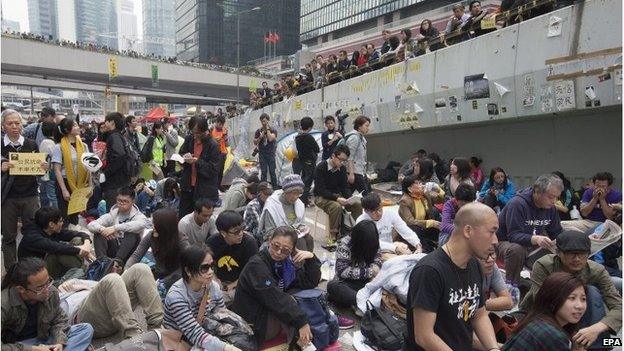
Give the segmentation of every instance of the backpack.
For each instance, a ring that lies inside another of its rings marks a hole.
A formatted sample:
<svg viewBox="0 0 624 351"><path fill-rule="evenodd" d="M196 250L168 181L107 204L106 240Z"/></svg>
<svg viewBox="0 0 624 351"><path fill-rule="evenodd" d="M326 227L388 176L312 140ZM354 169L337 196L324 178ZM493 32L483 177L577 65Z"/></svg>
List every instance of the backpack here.
<svg viewBox="0 0 624 351"><path fill-rule="evenodd" d="M341 139L340 139L336 145L336 147L340 145L347 145L347 140L352 136L356 134L356 132L351 132L347 134Z"/></svg>
<svg viewBox="0 0 624 351"><path fill-rule="evenodd" d="M126 138L122 136L124 148L126 154L126 158L125 162L124 169L125 174L131 178L137 177L141 170L141 164L139 159L139 155L136 150L132 147Z"/></svg>
<svg viewBox="0 0 624 351"><path fill-rule="evenodd" d="M85 275L87 280L98 281L102 279L106 275L112 272L114 267L114 260L108 257L104 256L104 257L99 258L92 262L88 267Z"/></svg>
<svg viewBox="0 0 624 351"><path fill-rule="evenodd" d="M153 158L153 147L155 138L152 136L150 136L145 143L141 151L140 158L143 163L149 163Z"/></svg>
<svg viewBox="0 0 624 351"><path fill-rule="evenodd" d="M325 292L319 289L310 289L297 292L292 295L295 299L299 307L307 315L313 338L312 342L317 350L323 350L329 345L337 341L339 334L339 327L337 318L334 313L329 310Z"/></svg>
<svg viewBox="0 0 624 351"><path fill-rule="evenodd" d="M398 317L387 311L375 307L367 300L367 309L361 321L361 333L367 340L364 342L376 350L397 350L401 349L404 341L404 334L406 330L406 323Z"/></svg>

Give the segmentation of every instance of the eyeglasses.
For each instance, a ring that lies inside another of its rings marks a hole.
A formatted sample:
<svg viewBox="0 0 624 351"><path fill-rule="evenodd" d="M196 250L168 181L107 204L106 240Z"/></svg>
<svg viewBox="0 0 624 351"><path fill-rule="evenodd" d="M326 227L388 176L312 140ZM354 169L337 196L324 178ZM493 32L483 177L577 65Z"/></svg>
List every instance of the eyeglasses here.
<svg viewBox="0 0 624 351"><path fill-rule="evenodd" d="M227 231L227 233L233 236L239 236L243 234L244 232L244 228L240 227Z"/></svg>
<svg viewBox="0 0 624 351"><path fill-rule="evenodd" d="M288 255L292 252L292 248L282 247L278 244L274 242L271 242L270 244L271 248L277 253L280 254Z"/></svg>
<svg viewBox="0 0 624 351"><path fill-rule="evenodd" d="M51 278L49 278L47 282L45 284L35 288L36 289L29 289L27 288L26 290L30 291L36 294L36 295L40 295L44 293L51 287L53 283L53 279Z"/></svg>
<svg viewBox="0 0 624 351"><path fill-rule="evenodd" d="M117 198L119 199L116 199L116 202L120 204L127 204L131 203L131 200L121 199Z"/></svg>
<svg viewBox="0 0 624 351"><path fill-rule="evenodd" d="M497 258L496 252L492 252L489 254L488 255L484 261L486 262L491 261L495 261Z"/></svg>
<svg viewBox="0 0 624 351"><path fill-rule="evenodd" d="M573 258L585 258L589 256L589 253L587 252L563 252L566 257Z"/></svg>
<svg viewBox="0 0 624 351"><path fill-rule="evenodd" d="M210 271L213 267L213 264L203 264L199 266L199 271L201 274L205 274Z"/></svg>

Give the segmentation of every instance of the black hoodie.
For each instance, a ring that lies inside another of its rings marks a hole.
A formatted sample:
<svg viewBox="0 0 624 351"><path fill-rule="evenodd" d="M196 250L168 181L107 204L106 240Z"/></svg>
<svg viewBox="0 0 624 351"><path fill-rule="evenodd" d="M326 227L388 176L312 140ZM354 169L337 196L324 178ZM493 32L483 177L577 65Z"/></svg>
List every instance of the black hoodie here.
<svg viewBox="0 0 624 351"><path fill-rule="evenodd" d="M299 161L303 163L307 163L312 165L316 165L317 156L320 151L320 149L314 137L308 132L300 132L295 138L295 142L298 155L297 157Z"/></svg>

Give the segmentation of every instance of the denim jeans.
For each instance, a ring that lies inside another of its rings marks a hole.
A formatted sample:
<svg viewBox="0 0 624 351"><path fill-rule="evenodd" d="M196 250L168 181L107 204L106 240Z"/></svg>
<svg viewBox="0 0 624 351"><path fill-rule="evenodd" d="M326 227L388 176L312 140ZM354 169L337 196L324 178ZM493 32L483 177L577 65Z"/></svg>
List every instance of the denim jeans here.
<svg viewBox="0 0 624 351"><path fill-rule="evenodd" d="M58 208L58 205L56 191L56 181L50 180L46 181L40 181L40 202L42 207L48 207L46 206Z"/></svg>
<svg viewBox="0 0 624 351"><path fill-rule="evenodd" d="M270 175L271 181L270 181L274 189L278 186L278 184L275 169L276 171L275 158L275 151L271 154L267 154L259 153L259 159L261 174L261 181L267 181L268 175Z"/></svg>
<svg viewBox="0 0 624 351"><path fill-rule="evenodd" d="M72 325L67 333L68 339L66 344L63 349L65 351L86 351L90 344L93 336L93 327L87 323L79 323L81 324ZM33 338L20 341L20 343L28 345L37 345L42 344L49 345L53 345L55 341L51 338L47 340L41 340L37 338Z"/></svg>
<svg viewBox="0 0 624 351"><path fill-rule="evenodd" d="M592 285L587 285L587 310L578 324L580 330L581 329L590 326L598 322L606 315L607 311L599 289ZM610 332L604 332L599 335L595 342L587 350L593 350L600 349L598 350L612 349L603 346L602 340L610 337Z"/></svg>

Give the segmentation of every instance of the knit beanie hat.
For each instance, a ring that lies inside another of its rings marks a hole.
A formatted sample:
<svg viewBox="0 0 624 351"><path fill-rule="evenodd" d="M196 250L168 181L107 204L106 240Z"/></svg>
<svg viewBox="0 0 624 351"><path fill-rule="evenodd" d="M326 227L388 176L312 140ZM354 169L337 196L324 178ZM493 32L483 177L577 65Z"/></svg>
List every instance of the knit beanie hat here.
<svg viewBox="0 0 624 351"><path fill-rule="evenodd" d="M282 188L284 192L288 192L291 191L299 189L302 193L304 189L304 184L301 177L299 175L295 174L290 174L292 175L287 175L284 179L282 183Z"/></svg>

